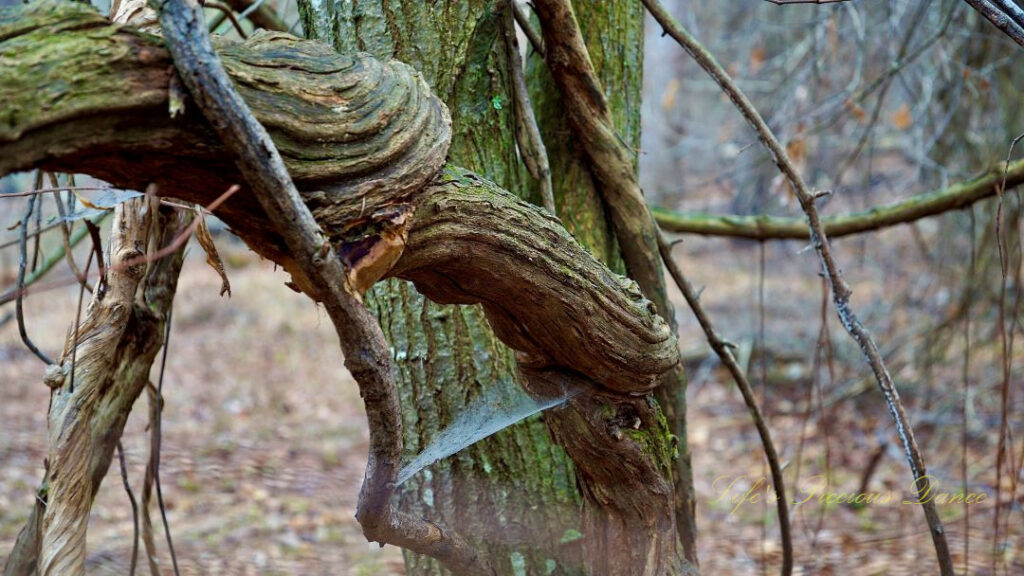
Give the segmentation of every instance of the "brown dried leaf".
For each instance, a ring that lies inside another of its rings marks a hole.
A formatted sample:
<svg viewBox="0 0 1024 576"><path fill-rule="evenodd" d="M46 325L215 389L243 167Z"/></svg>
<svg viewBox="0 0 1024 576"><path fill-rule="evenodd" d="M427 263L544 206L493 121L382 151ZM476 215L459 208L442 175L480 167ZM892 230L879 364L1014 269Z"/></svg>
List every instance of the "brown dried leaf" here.
<svg viewBox="0 0 1024 576"><path fill-rule="evenodd" d="M863 108L861 107L855 102L849 99L844 102L844 107L851 113L858 122L864 123L867 115Z"/></svg>
<svg viewBox="0 0 1024 576"><path fill-rule="evenodd" d="M912 116L908 104L904 104L891 115L891 122L894 127L900 130L904 130L910 127L913 122Z"/></svg>
<svg viewBox="0 0 1024 576"><path fill-rule="evenodd" d="M216 271L221 278L222 284L219 295L223 296L226 292L229 297L231 296L231 287L221 258L217 250L205 219L205 215L202 210L198 205L195 209L198 222L196 230L196 237L200 245L206 254L206 261L208 265Z"/></svg>
<svg viewBox="0 0 1024 576"><path fill-rule="evenodd" d="M762 68L766 59L766 55L762 46L759 45L754 47L749 56L749 71L751 75L757 74L760 69Z"/></svg>

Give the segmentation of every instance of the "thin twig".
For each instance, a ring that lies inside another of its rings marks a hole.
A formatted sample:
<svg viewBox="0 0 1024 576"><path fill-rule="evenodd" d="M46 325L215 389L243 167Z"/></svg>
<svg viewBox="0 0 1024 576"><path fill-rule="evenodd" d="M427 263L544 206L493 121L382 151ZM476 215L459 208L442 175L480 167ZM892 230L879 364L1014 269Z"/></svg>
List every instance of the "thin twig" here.
<svg viewBox="0 0 1024 576"><path fill-rule="evenodd" d="M98 271L100 278L97 289L102 291L108 272L105 266L103 256L102 244L99 227L87 220L85 226L92 240L92 245L96 258Z"/></svg>
<svg viewBox="0 0 1024 576"><path fill-rule="evenodd" d="M998 201L995 226L996 243L1001 275L998 314L997 319L1001 353L1002 380L1000 388L1000 428L996 459L995 510L993 521L993 550L998 549L1000 527L999 523L1002 504L1002 471L1007 450L1007 441L1009 433L1009 391L1012 365L1010 343L1006 328L1006 306L1007 278L1009 262L1003 232L1003 225L1005 182L1005 175L1002 185L997 189ZM1011 141L1007 155L1006 164L1008 168L1014 147L1024 137L1023 133ZM993 570L995 571L998 554L993 554Z"/></svg>
<svg viewBox="0 0 1024 576"><path fill-rule="evenodd" d="M294 27L290 27L278 16L273 7L263 0L225 0L235 11L239 12L239 17L243 19L248 19L257 27L273 31L292 32ZM212 26L210 30L215 30Z"/></svg>
<svg viewBox="0 0 1024 576"><path fill-rule="evenodd" d="M59 214L59 226L61 230L62 241L64 252L65 260L72 272L79 281L82 286L91 293L92 290L88 283L86 278L78 267L74 259L70 237L72 224L66 222L67 212L59 191L53 193L54 200ZM52 186L58 186L59 183L55 174L49 172L49 178Z"/></svg>
<svg viewBox="0 0 1024 576"><path fill-rule="evenodd" d="M832 457L831 406L829 406L829 414L825 413L826 408L824 400L822 381L820 370L823 362L827 370L828 376L828 385L831 390L835 383L835 360L830 329L827 320L828 305L830 292L827 280L822 277L821 288L822 292L819 316L821 322L816 346L814 362L816 371L813 379L817 401L818 424L823 430L825 453L825 481L824 492L829 493L832 484L833 476ZM817 520L814 528L811 549L815 548L823 528L828 505L827 501L822 501L819 506Z"/></svg>
<svg viewBox="0 0 1024 576"><path fill-rule="evenodd" d="M765 288L766 244L762 241L759 245L758 280L758 301L757 305L758 321L758 333L757 337L759 377L760 391L761 389L760 405L767 406L765 401L767 382L767 348L765 334ZM762 501L761 544L761 569L762 575L766 575L768 566L766 549L767 545L767 498ZM786 557L786 544L784 539L783 550ZM792 556L791 541L789 555ZM784 497L780 496L778 500L782 501ZM764 465L762 462L762 475ZM761 418L765 419L762 412ZM767 421L764 426L767 428Z"/></svg>
<svg viewBox="0 0 1024 576"><path fill-rule="evenodd" d="M1014 278L1014 305L1011 314L1011 324L1009 334L1008 357L1009 369L1012 374L1012 368L1018 323L1013 320L1019 320L1020 316L1022 300L1022 274L1024 274L1024 244L1022 244L1022 220L1024 220L1024 202L1021 197L1021 193L1018 189L1015 193L1017 204L1017 211L1015 221L1016 231L1014 235L1017 240L1017 257L1016 270ZM1017 502L1017 490L1020 480L1022 467L1024 467L1024 442L1022 442L1022 453L1015 465L1013 449L1013 430L1012 425L1008 430L1009 447L1010 489L1009 502ZM1004 525L1004 532L1005 536L1002 548L1006 547L1006 539L1010 533L1010 526L1012 515L1020 507L1011 507L1008 511Z"/></svg>
<svg viewBox="0 0 1024 576"><path fill-rule="evenodd" d="M212 47L209 35L196 8L187 0L167 0L160 5L159 20L172 58L186 88L245 176L251 190L277 230L301 272L315 289L337 331L347 367L357 381L366 407L370 433L370 446L367 467L357 506L357 517L368 540L391 543L434 557L455 574L480 575L493 573L487 562L456 533L396 510L391 502L402 451L402 423L399 400L388 349L381 328L348 281L344 266L301 198L274 143L234 87Z"/></svg>
<svg viewBox="0 0 1024 576"><path fill-rule="evenodd" d="M204 7L216 9L221 12L224 18L230 21L232 25L241 38L245 39L249 38L236 17L233 9L225 4L215 0L200 0L200 5ZM223 21L221 18L210 25L211 32L216 30Z"/></svg>
<svg viewBox="0 0 1024 576"><path fill-rule="evenodd" d="M43 204L41 199L38 203L40 208L35 212L35 227L36 233L32 236L34 241L32 262L30 271L34 272L37 266L39 260L41 248L41 241L39 232L42 228L42 222ZM36 188L42 188L43 171L37 169L36 184Z"/></svg>
<svg viewBox="0 0 1024 576"><path fill-rule="evenodd" d="M760 437L771 474L777 497L777 504L783 553L783 574L790 574L792 570L793 554L790 517L784 479L777 451L753 390L742 367L738 363L728 343L718 335L693 286L683 274L680 268L671 255L671 245L663 235L659 235L659 249L664 265L680 290L705 334L707 341L731 375L741 394Z"/></svg>
<svg viewBox="0 0 1024 576"><path fill-rule="evenodd" d="M122 190L117 188L113 188L109 186L68 186L63 187L38 188L26 191L0 194L0 199L34 196L48 193L64 191L101 191Z"/></svg>
<svg viewBox="0 0 1024 576"><path fill-rule="evenodd" d="M970 244L969 271L965 283L965 304L966 308L964 316L964 347L962 377L963 383L963 397L961 407L961 462L962 490L964 494L968 494L969 481L967 461L968 423L968 410L970 398L971 323L971 306L973 302L975 277L976 273L976 222L974 208L969 209L970 223ZM965 498L963 507L964 521L964 574L969 574L970 507Z"/></svg>
<svg viewBox="0 0 1024 576"><path fill-rule="evenodd" d="M31 196L28 200L25 214L21 222L19 246L19 268L16 287L16 308L15 312L21 339L25 346L47 365L55 364L52 360L35 345L28 336L24 320L23 299L27 261L27 232L29 221L36 203L38 196Z"/></svg>
<svg viewBox="0 0 1024 576"><path fill-rule="evenodd" d="M524 74L524 69L515 32L515 26L513 12L516 4L515 0L506 0L502 29L508 68L511 75L515 117L515 136L522 160L533 178L538 181L543 206L553 214L557 214L553 193L550 166L546 149L535 116Z"/></svg>
<svg viewBox="0 0 1024 576"><path fill-rule="evenodd" d="M755 131L759 139L772 155L775 162L789 182L808 220L811 243L818 254L823 271L830 281L834 303L840 320L846 330L857 343L870 366L895 424L915 481L914 485L928 524L941 574L945 576L953 576L954 570L945 533L934 502L920 497L932 488L925 464L897 389L874 340L850 307L851 290L835 260L817 209L814 196L809 190L783 147L758 112L728 74L707 50L681 26L672 17L657 0L641 0L659 23L695 60L715 81Z"/></svg>
<svg viewBox="0 0 1024 576"><path fill-rule="evenodd" d="M134 576L136 568L139 543L139 526L138 505L130 485L128 477L127 466L122 442L118 440L117 447L117 451L120 467L122 482L131 505L133 520L133 543L129 575Z"/></svg>
<svg viewBox="0 0 1024 576"><path fill-rule="evenodd" d="M156 418L154 424L155 445L153 451L152 458L157 499L174 572L175 576L180 576L178 564L165 507L159 473L160 456L162 433L162 421L163 399L162 390L168 354L172 323L173 304L168 308L163 347L156 394L157 402Z"/></svg>

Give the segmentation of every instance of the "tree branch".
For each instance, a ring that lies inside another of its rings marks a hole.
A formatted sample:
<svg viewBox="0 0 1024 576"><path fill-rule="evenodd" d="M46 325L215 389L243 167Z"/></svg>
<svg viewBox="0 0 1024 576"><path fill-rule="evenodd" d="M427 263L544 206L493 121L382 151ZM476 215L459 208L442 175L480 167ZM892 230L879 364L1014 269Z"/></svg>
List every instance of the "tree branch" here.
<svg viewBox="0 0 1024 576"><path fill-rule="evenodd" d="M674 316L669 304L657 248L657 229L637 181L633 155L622 143L615 130L601 83L595 72L570 4L564 0L536 0L535 5L540 21L546 49L546 61L562 94L566 113L590 160L589 166L599 182L601 194L610 211L613 226L630 276L636 280L646 296L658 306L658 311L671 322Z"/></svg>
<svg viewBox="0 0 1024 576"><path fill-rule="evenodd" d="M671 255L672 246L663 235L659 235L659 249L667 270L682 293L703 331L709 344L731 375L743 398L759 435L772 476L772 480L776 493L776 506L779 519L781 538L784 557L792 558L793 552L789 509L782 469L776 448L745 371L738 363L729 344L718 334L700 301L700 294L695 290Z"/></svg>
<svg viewBox="0 0 1024 576"><path fill-rule="evenodd" d="M517 330L507 329L505 337L512 346L591 377L610 389L630 392L651 389L654 378L676 362L675 340L632 283L612 273L572 239L557 220L473 174L451 166L413 192L386 174L374 180L378 188L364 187L366 176L347 177L333 166L330 154L351 157L356 153L339 144L337 150L325 152L319 168L332 176L311 180L308 160L297 155L283 158L295 181L311 189L300 193L333 243L349 252L400 231L388 226L389 207L411 204L405 250L390 274L411 277L438 299L451 299L447 277L462 280L478 274L494 276L494 284L480 283L468 292L477 300L493 300L505 306L500 323L523 326L522 337ZM48 94L68 85L57 64L65 58L88 59L91 66L77 72L80 83L96 87L87 111L74 104L75 94L54 99L53 109L43 110L26 103L12 125L0 123L0 174L45 163L61 171L89 173L124 188L144 188L151 175L163 194L206 206L220 191L244 179L206 123L192 112L173 120L167 113L170 60L159 40L111 25L78 4L63 2L57 15L44 3L0 12L0 57L16 61L15 53L27 54L35 72L17 76L0 67L0 99L23 93ZM270 134L295 150L315 141L290 127L331 119L308 92L317 78L310 78L308 68L333 69L348 58L337 54L326 57L319 43L290 40L279 44L273 55L283 71L274 79L277 88L266 93L254 89L242 91L252 101L257 120L271 125ZM299 275L303 274L260 206L243 189L216 211L248 245ZM258 38L221 52L228 72L239 82L251 72L237 61L260 62ZM443 248L460 237L477 240L474 259L459 258ZM358 79L338 72L332 78L355 92L372 91L358 87ZM520 287L535 296L536 302L506 298ZM549 322L536 306L554 309L559 301L558 322ZM133 122L142 122L154 132L151 138L133 132ZM101 44L114 46L107 59L94 59ZM446 130L422 133L423 139L447 137ZM422 149L445 150L437 143L417 142ZM115 86L134 81L134 90L125 94ZM32 51L44 35L51 49ZM415 269L433 267L438 277L430 278ZM382 124L377 129L402 135L404 131ZM427 93L428 109L442 106ZM419 178L425 168L402 169ZM429 165L436 160L433 152L420 157ZM320 55L302 67L301 60L312 53ZM59 38L49 35L54 28L67 29ZM329 130L355 130L343 122ZM367 127L362 136L371 143L375 137ZM8 33L13 26L23 30L22 37ZM381 75L379 64L364 64ZM551 241L556 249L539 250ZM345 191L330 195L322 190Z"/></svg>
<svg viewBox="0 0 1024 576"><path fill-rule="evenodd" d="M636 280L645 296L653 302L657 310L675 331L675 312L668 298L657 245L658 230L638 182L634 152L625 145L615 128L604 88L590 60L589 53L570 2L566 0L535 0L534 6L541 23L545 49L545 61L560 91L569 124L588 158L587 169L594 175L599 193L610 215L613 229L630 277ZM684 554L691 563L697 564L696 545L695 506L689 456L685 453L670 470L676 491L675 518ZM663 376L655 394L671 424L671 432L685 439L685 375L681 364Z"/></svg>
<svg viewBox="0 0 1024 576"><path fill-rule="evenodd" d="M1013 5L1012 0L994 0L990 2L986 0L963 0L988 20L997 28L1012 39L1019 45L1024 46L1024 11L1018 6Z"/></svg>
<svg viewBox="0 0 1024 576"><path fill-rule="evenodd" d="M898 392L875 342L849 305L852 292L836 263L816 206L816 198L809 190L784 149L753 105L709 52L678 23L657 0L641 0L666 32L672 36L716 82L755 131L763 145L768 149L781 172L791 184L798 201L808 220L811 242L817 252L823 271L829 280L837 313L843 326L860 347L884 396L906 454L915 482L918 495L927 494L931 487L924 461ZM953 576L954 571L944 529L933 501L926 499L920 502L929 527L942 576Z"/></svg>
<svg viewBox="0 0 1024 576"><path fill-rule="evenodd" d="M340 334L347 363L362 387L371 424L371 461L358 515L368 537L444 558L459 570L482 570L466 547L436 525L400 514L388 502L400 447L399 420L385 343L357 294L384 273L412 279L424 293L442 302L481 303L503 341L515 348L523 370L573 375L572 381L589 384L586 393L618 398L621 403L647 402L645 395L665 372L679 365L676 337L633 282L617 276L577 244L554 217L470 173L452 166L435 176L443 161L449 131L445 110L407 66L336 54L319 44L259 33L245 43L221 45L221 61L256 117L246 115L239 100L224 89L230 84L212 66L216 59L208 50L179 58L196 100L185 100L185 116L172 120L167 113L172 85L169 56L160 40L109 24L76 4L36 5L0 12L0 55L25 74L0 69L0 96L33 93L49 107L36 106L33 98L16 100L23 113L0 125L0 172L42 164L93 174L121 187L140 187L155 179L163 193L206 205L219 186L248 181L252 194L238 193L217 212L244 241L289 269L302 289L324 302ZM602 436L573 439L577 459L598 448L619 454L600 465L626 478L634 470L661 470L662 456ZM594 499L594 512L609 517L625 516L617 543L639 537L660 553L674 535L604 497ZM347 100L330 96L343 90L362 99L364 111L383 108L403 93L400 109L390 108L390 122L345 111ZM630 495L652 507L668 509L671 498L653 483L650 491ZM168 37L195 50L200 27L193 20ZM90 100L66 91L68 70L73 70L80 85L89 86ZM633 431L641 437L668 438L652 427ZM268 127L273 143L257 130L256 121ZM228 145L241 148L242 169ZM275 143L283 154L270 160ZM323 141L343 133L348 140ZM195 110L211 115L209 125ZM69 66L67 59L90 65ZM641 424L657 425L653 416Z"/></svg>
<svg viewBox="0 0 1024 576"><path fill-rule="evenodd" d="M4 566L4 576L32 576L38 571L44 524L51 536L47 564L61 574L72 574L78 558L84 558L84 531L92 500L107 472L131 408L148 381L149 369L162 342L163 318L174 294L184 249L150 264L140 301L135 299L138 266L122 270L113 267L107 289L97 291L83 320L66 343L59 364L47 370L46 382L54 391L50 416L49 470L38 491L39 497ZM122 260L133 257L147 246L150 233L163 246L188 225L173 212L155 211L153 205L144 208L144 199L131 200L117 208L110 245L112 257ZM53 539L58 532L69 537L54 547ZM73 392L70 380L72 357L76 366Z"/></svg>
<svg viewBox="0 0 1024 576"><path fill-rule="evenodd" d="M912 222L954 210L966 208L974 203L996 195L1005 173L1007 189L1024 183L1024 159L1005 166L1001 163L983 175L940 190L919 194L904 200L844 215L823 218L821 222L827 235L832 238L854 235ZM759 215L748 216L730 215L719 215L672 211L653 207L654 218L663 230L676 233L745 238L758 240L783 239L807 240L810 236L810 230L805 219Z"/></svg>
<svg viewBox="0 0 1024 576"><path fill-rule="evenodd" d="M188 91L236 161L238 167L301 270L328 311L340 339L346 366L359 384L366 408L370 432L370 450L364 482L360 491L357 517L368 540L392 543L436 558L456 574L483 575L493 573L460 536L423 520L396 511L391 504L402 447L400 407L388 350L380 328L349 281L345 268L299 194L273 141L234 88L212 45L199 11L185 0L166 0L160 7L160 22L177 68Z"/></svg>

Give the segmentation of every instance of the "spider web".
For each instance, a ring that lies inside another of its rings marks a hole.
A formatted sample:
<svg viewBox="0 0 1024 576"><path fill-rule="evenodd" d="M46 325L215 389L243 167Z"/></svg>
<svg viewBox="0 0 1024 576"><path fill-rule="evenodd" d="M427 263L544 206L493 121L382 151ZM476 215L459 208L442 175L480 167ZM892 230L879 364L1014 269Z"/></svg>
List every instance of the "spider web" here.
<svg viewBox="0 0 1024 576"><path fill-rule="evenodd" d="M562 404L580 392L567 390L556 397L536 399L528 395L515 381L503 380L486 388L461 410L451 423L432 438L422 451L406 463L399 471L396 485L400 485L426 467L535 414Z"/></svg>

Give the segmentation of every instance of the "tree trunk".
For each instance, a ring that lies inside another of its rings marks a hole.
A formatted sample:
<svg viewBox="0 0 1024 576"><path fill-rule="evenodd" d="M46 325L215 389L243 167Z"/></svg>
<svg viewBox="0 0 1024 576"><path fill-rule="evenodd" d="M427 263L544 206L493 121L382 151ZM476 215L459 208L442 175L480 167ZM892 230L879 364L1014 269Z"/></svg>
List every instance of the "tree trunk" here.
<svg viewBox="0 0 1024 576"><path fill-rule="evenodd" d="M407 495L407 503L463 533L468 523L486 559L504 573L678 574L686 571L679 553L672 486L673 441L661 412L648 393L679 360L673 333L633 282L618 277L570 238L557 219L468 171L449 165L440 171L454 130L453 155L514 186L521 179L511 138L506 56L502 57L497 2L481 6L453 3L379 5L377 12L345 3L304 10L309 31L352 30L355 47L399 54L419 65L451 107L451 116L406 64L378 62L367 55L336 55L321 45L263 33L239 44L223 43L219 55L236 86L275 141L316 220L343 259L352 285L370 285L381 273L413 281L418 291L438 303L480 305L495 334L483 337L483 320L470 309L416 308L408 285L382 291L377 306L397 345L398 371L410 376L404 405L412 453L463 410L466 397L512 377L511 362L515 359L519 382L535 397L569 389L577 394L544 415L545 430L536 423L482 445L436 467L423 485ZM207 205L215 191L240 180L231 156L194 113L171 121L166 114L174 78L160 40L107 24L73 4L35 5L0 15L12 35L0 35L0 51L18 64L4 79L19 113L0 134L0 172L44 165L98 175L121 187L155 180L164 192ZM311 254L292 255L274 234L264 211L243 193L217 211L248 244L290 270L297 285L315 297L320 292L305 274ZM74 58L99 60L97 67L46 66L67 60L49 43L55 29L65 31L59 42ZM360 253L404 245L390 271ZM71 68L82 86L113 86L112 91L67 92L64 73ZM125 125L126 118L146 119L147 133L89 129ZM362 31L380 29L383 40L374 45ZM561 448L540 441L549 429ZM98 42L109 42L117 51L96 51ZM497 346L494 337L516 350L515 356ZM434 564L423 560L420 570L436 572ZM575 465L571 478L562 448ZM122 77L130 92L117 92ZM194 146L167 146L185 140Z"/></svg>
<svg viewBox="0 0 1024 576"><path fill-rule="evenodd" d="M558 212L564 224L574 237L618 273L625 274L625 266L618 248L610 219L593 176L587 166L583 148L577 142L567 120L562 99L543 58L538 55L527 61L531 98L536 108L537 119L548 151ZM573 7L594 68L603 86L618 135L633 151L640 148L643 57L643 6L637 2L574 2ZM686 558L696 566L696 531L691 460L686 427L686 379L680 365L664 376L655 394L676 443L677 454L673 461L676 521ZM675 331L676 322L667 299L661 303L657 294L645 294L657 305L666 309L665 319Z"/></svg>
<svg viewBox="0 0 1024 576"><path fill-rule="evenodd" d="M516 156L510 83L502 40L500 2L469 1L432 3L409 0L401 2L328 2L316 5L301 2L307 36L331 42L341 52L368 51L382 59L393 58L412 64L450 108L453 134L450 160L487 176L506 189L526 197L525 174ZM398 488L401 509L454 526L484 554L499 574L582 574L580 503L571 463L562 449L553 444L543 420L536 415L427 468ZM416 454L472 400L489 388L518 386L513 352L495 338L479 306L440 305L426 300L405 280L382 281L368 294L367 302L377 315L393 350L403 408L406 452ZM405 551L407 574L441 574L436 560Z"/></svg>
<svg viewBox="0 0 1024 576"><path fill-rule="evenodd" d="M451 110L454 130L449 160L478 171L505 188L539 204L539 182L529 179L516 155L510 72L501 37L502 1L424 3L410 0L396 3L335 1L317 5L300 1L307 36L331 42L340 52L368 51L381 58L391 57L414 65ZM577 573L583 570L580 545L579 496L570 463L536 416L429 468L401 489L402 507L449 522L483 549L501 573ZM406 450L415 453L465 407L467 401L491 385L514 386L515 366L510 351L495 339L478 308L442 306L427 301L403 281L392 280L375 287L369 299L395 352L404 409ZM540 57L529 59L530 97L536 102L539 124L549 149L558 214L575 238L614 270L624 274L624 266L600 196L565 123L561 99ZM622 138L634 148L639 147L643 44L643 9L638 3L582 3L576 6L593 59L611 101ZM675 463L677 520L687 556L694 560L692 483L685 432L685 381L677 370L667 380L678 383L658 395L671 428L659 430L667 444L679 440ZM436 561L406 552L408 574L435 574L439 571Z"/></svg>

